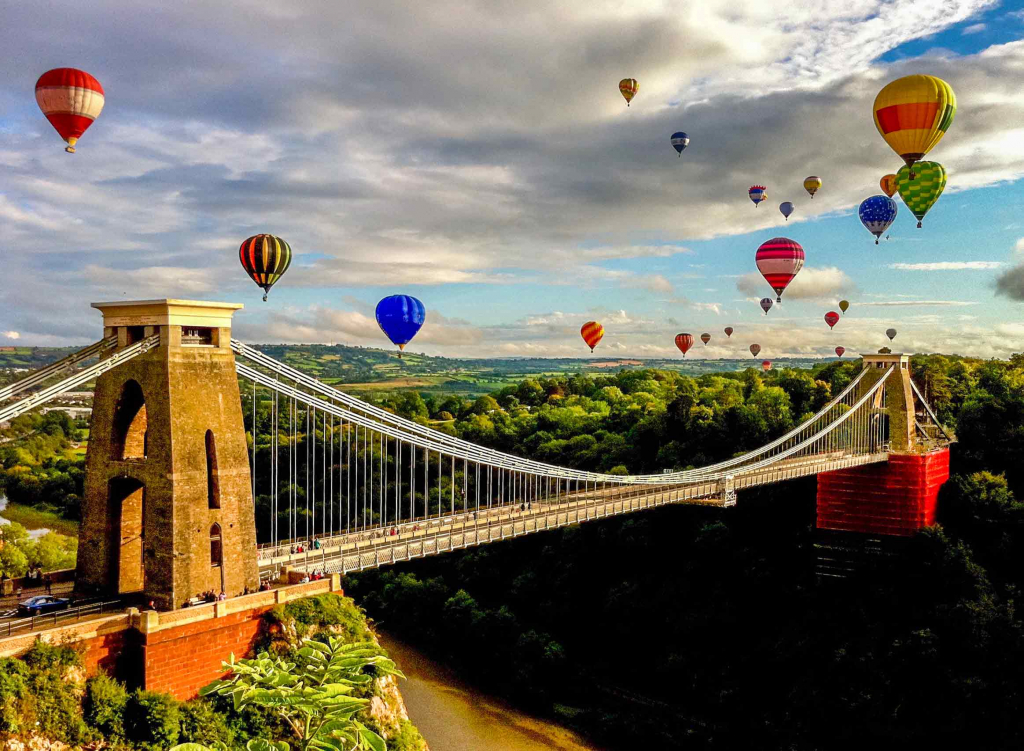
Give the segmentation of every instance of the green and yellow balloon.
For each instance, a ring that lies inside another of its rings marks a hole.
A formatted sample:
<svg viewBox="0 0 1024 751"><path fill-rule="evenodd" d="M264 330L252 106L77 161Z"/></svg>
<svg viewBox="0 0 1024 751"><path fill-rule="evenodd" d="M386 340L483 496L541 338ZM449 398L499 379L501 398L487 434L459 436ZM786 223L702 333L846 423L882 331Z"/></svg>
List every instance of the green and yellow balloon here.
<svg viewBox="0 0 1024 751"><path fill-rule="evenodd" d="M921 161L914 164L914 178L910 177L910 168L904 165L897 173L897 189L905 204L918 219L917 227L921 229L923 218L940 197L947 182L947 175L943 166L937 162Z"/></svg>

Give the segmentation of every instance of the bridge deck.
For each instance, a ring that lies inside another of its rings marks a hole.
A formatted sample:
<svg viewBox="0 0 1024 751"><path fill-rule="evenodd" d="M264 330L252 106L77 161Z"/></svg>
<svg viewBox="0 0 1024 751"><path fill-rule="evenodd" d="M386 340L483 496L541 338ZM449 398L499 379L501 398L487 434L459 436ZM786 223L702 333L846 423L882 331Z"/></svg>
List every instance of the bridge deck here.
<svg viewBox="0 0 1024 751"><path fill-rule="evenodd" d="M657 486L623 485L565 495L557 501L534 500L529 509L521 510L519 502L490 508L387 526L394 534L378 529L331 537L318 549L295 554L279 548L261 551L260 572L271 572L287 564L294 570L346 573L583 522L674 503L722 506L733 505L726 493L723 477L687 484ZM854 454L833 452L783 460L774 465L747 472L738 471L732 478L732 489L739 490L851 467L888 461L888 453Z"/></svg>

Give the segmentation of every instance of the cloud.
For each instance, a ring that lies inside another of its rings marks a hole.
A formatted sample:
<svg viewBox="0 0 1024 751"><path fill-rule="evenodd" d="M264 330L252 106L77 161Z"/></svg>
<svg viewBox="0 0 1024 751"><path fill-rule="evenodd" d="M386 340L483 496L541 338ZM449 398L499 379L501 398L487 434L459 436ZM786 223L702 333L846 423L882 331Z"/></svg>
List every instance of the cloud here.
<svg viewBox="0 0 1024 751"><path fill-rule="evenodd" d="M690 304L695 311L705 311L714 313L716 315L721 315L723 311L723 306L719 303L709 303L695 302Z"/></svg>
<svg viewBox="0 0 1024 751"><path fill-rule="evenodd" d="M966 27L961 31L962 35L971 35L979 33L985 30L988 26L984 23L976 23Z"/></svg>
<svg viewBox="0 0 1024 751"><path fill-rule="evenodd" d="M996 279L995 286L997 295L1004 296L1016 301L1024 301L1024 264L1020 264L1004 272Z"/></svg>
<svg viewBox="0 0 1024 751"><path fill-rule="evenodd" d="M887 268L896 270L919 271L975 270L988 270L1000 268L1004 265L1002 262L988 261L973 261L969 262L940 262L918 263L897 263L889 264Z"/></svg>
<svg viewBox="0 0 1024 751"><path fill-rule="evenodd" d="M12 330L13 331L5 331L1 334L7 339L16 340L20 339L20 333Z"/></svg>
<svg viewBox="0 0 1024 751"><path fill-rule="evenodd" d="M926 306L939 306L958 307L978 305L980 303L969 301L931 300L896 300L892 301L881 301L859 302L857 307L903 307Z"/></svg>
<svg viewBox="0 0 1024 751"><path fill-rule="evenodd" d="M81 314L91 299L132 294L219 297L251 287L232 254L243 237L269 230L288 239L297 256L275 296L296 304L293 323L308 332L378 336L355 320L330 319L322 330L310 316L311 306L364 288L489 285L506 297L519 296L521 284L599 287L609 306L626 305L644 291L665 297L681 279L670 263L694 241L783 227L777 211L735 211L751 181L799 187L809 164L823 164L844 177L801 205L789 225L849 211L893 160L864 118L882 81L926 67L972 98L957 114L956 133L942 143L942 161L956 178L946 192L1024 176L1024 103L1018 93L1024 43L1014 42L965 57L945 53L896 63L878 62L887 51L964 23L995 4L992 0L863 0L849 5L796 0L779 9L757 0L707 0L684 14L666 4L553 4L532 0L498 8L482 0L446 0L409 6L389 0L358 7L264 4L225 0L198 16L181 4L125 14L120 1L94 0L68 16L43 1L6 7L0 38L10 63L0 84L4 135L0 163L0 246L17 249L18 260L8 260L0 300L0 324L38 342L96 336L97 322ZM43 60L80 58L111 90L106 110L71 159L27 94ZM783 299L823 299L854 287L848 278L818 278L806 268ZM642 82L641 93L628 110L615 89L624 59ZM676 159L666 140L683 117L700 125L682 159ZM247 41L275 29L274 48L254 59ZM292 333L264 309L269 330Z"/></svg>
<svg viewBox="0 0 1024 751"><path fill-rule="evenodd" d="M841 293L846 293L855 288L854 284L845 272L836 267L813 268L805 266L792 281L783 294L785 300L833 299ZM739 277L736 286L737 290L746 294L758 294L771 292L760 274L753 272Z"/></svg>
<svg viewBox="0 0 1024 751"><path fill-rule="evenodd" d="M1023 238L1018 239L1015 245L1015 251L1018 253L1024 253L1024 236Z"/></svg>

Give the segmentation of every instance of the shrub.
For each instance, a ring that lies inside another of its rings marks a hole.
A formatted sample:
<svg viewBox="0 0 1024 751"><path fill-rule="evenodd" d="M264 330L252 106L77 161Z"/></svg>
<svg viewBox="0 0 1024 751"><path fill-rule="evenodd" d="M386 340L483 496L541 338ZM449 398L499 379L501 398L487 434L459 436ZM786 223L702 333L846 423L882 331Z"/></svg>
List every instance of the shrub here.
<svg viewBox="0 0 1024 751"><path fill-rule="evenodd" d="M38 638L23 658L25 663L34 670L41 671L52 669L62 670L66 668L82 666L81 654L75 647L65 644L52 645Z"/></svg>
<svg viewBox="0 0 1024 751"><path fill-rule="evenodd" d="M201 699L195 699L181 704L179 709L180 717L180 741L197 743L212 747L218 743L222 743L230 747L234 744L236 735L224 715L218 712L209 700Z"/></svg>
<svg viewBox="0 0 1024 751"><path fill-rule="evenodd" d="M23 719L20 704L28 690L27 678L30 670L23 661L13 658L0 658L0 732L16 732L20 730Z"/></svg>
<svg viewBox="0 0 1024 751"><path fill-rule="evenodd" d="M92 678L87 682L84 704L84 720L109 740L124 738L124 717L129 695L121 683L103 674Z"/></svg>
<svg viewBox="0 0 1024 751"><path fill-rule="evenodd" d="M424 751L426 748L426 743L422 736L414 725L408 720L402 720L400 724L399 732L387 741L387 747L388 751Z"/></svg>
<svg viewBox="0 0 1024 751"><path fill-rule="evenodd" d="M154 751L162 750L177 743L180 733L180 722L179 703L169 695L148 691L137 691L130 696L125 711L125 725L126 737L141 748Z"/></svg>
<svg viewBox="0 0 1024 751"><path fill-rule="evenodd" d="M23 719L27 720L34 717L39 733L46 737L73 745L89 738L89 731L83 720L81 698L81 685L68 680L63 668L58 662L48 667L31 669L29 680L30 695L23 711Z"/></svg>
<svg viewBox="0 0 1024 751"><path fill-rule="evenodd" d="M292 601L283 607L279 606L270 611L267 616L272 621L282 623L294 621L297 633L301 638L311 631L309 630L329 627L348 641L365 641L371 638L364 615L355 605L352 599L331 594L324 595Z"/></svg>

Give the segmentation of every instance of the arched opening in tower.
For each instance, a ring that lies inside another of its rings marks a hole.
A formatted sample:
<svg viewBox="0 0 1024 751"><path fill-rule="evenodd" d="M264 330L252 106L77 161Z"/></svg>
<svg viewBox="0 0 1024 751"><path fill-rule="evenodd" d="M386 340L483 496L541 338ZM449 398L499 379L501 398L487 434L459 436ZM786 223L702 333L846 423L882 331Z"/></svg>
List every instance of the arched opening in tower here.
<svg viewBox="0 0 1024 751"><path fill-rule="evenodd" d="M113 422L113 432L111 441L112 453L115 460L145 459L148 451L148 420L145 400L141 386L134 380L129 380L124 383L115 411Z"/></svg>
<svg viewBox="0 0 1024 751"><path fill-rule="evenodd" d="M220 500L220 492L215 438L212 430L207 430L205 436L208 508L213 509L218 509L221 507Z"/></svg>
<svg viewBox="0 0 1024 751"><path fill-rule="evenodd" d="M112 479L109 484L109 499L112 518L117 520L117 524L112 531L112 542L117 541L110 548L115 557L117 590L119 594L138 592L145 590L145 529L144 525L145 511L145 487L142 482L133 478L122 477Z"/></svg>

